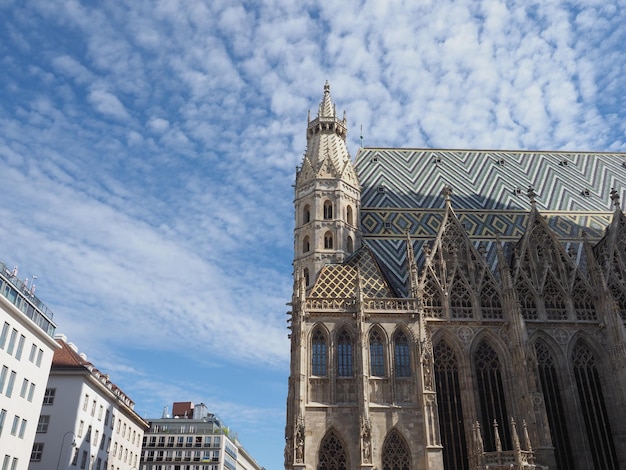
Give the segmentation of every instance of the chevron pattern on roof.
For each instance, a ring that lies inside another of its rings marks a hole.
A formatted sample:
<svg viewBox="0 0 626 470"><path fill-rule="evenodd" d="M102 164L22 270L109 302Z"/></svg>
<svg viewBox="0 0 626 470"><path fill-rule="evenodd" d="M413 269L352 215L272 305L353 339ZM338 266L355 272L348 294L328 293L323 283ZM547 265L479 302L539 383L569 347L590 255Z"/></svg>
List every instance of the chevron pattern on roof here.
<svg viewBox="0 0 626 470"><path fill-rule="evenodd" d="M515 243L524 233L530 205L527 193L529 186L534 188L538 208L550 227L566 245L578 247L584 230L591 240L600 240L612 216L610 193L612 187L619 192L622 200L626 200L626 154L608 153L505 151L406 149L373 149L360 149L355 160L355 167L362 187L361 204L361 227L364 241L392 275L394 287L402 290L406 280L406 230L410 232L419 262L422 243L435 238L443 216L444 198L441 192L445 185L452 187L452 206L471 239L487 248L487 261L495 264L495 255L492 248L497 233L504 242Z"/></svg>

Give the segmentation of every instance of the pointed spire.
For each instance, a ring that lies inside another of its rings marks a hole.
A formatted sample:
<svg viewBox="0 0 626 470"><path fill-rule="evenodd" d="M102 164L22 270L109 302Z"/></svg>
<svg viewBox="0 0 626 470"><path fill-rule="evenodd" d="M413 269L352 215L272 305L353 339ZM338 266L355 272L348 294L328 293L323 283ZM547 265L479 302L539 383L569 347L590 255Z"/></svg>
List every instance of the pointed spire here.
<svg viewBox="0 0 626 470"><path fill-rule="evenodd" d="M499 433L498 424L495 418L493 422L494 434L494 438L496 450L498 452L502 452L502 445Z"/></svg>
<svg viewBox="0 0 626 470"><path fill-rule="evenodd" d="M330 91L330 86L328 80L326 80L324 86L324 94L321 102L319 108L318 117L320 118L324 117L331 118L335 118L335 108L331 98Z"/></svg>
<svg viewBox="0 0 626 470"><path fill-rule="evenodd" d="M406 233L407 260L409 278L409 290L411 298L416 298L418 295L418 272L413 248L409 230L407 228Z"/></svg>

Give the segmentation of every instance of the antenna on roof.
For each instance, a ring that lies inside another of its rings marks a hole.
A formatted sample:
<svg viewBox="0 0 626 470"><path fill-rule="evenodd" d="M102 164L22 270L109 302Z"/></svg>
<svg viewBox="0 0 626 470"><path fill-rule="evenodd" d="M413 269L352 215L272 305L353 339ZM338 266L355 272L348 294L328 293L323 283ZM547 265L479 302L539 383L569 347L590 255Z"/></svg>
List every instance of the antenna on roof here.
<svg viewBox="0 0 626 470"><path fill-rule="evenodd" d="M363 148L363 127L361 123L360 130L361 130L360 137L360 147Z"/></svg>

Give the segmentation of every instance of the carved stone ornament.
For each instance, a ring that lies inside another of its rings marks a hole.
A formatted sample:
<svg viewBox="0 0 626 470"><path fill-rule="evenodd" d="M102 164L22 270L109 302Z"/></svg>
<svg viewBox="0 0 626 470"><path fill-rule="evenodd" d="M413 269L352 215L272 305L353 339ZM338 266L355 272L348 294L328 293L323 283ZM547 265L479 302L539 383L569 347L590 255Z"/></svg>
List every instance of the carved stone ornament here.
<svg viewBox="0 0 626 470"><path fill-rule="evenodd" d="M361 439L362 459L363 463L371 463L371 426L369 420L365 419L362 423L361 428Z"/></svg>
<svg viewBox="0 0 626 470"><path fill-rule="evenodd" d="M468 345L472 340L474 336L474 332L471 327L466 326L462 326L458 328L457 333L458 338L465 344Z"/></svg>

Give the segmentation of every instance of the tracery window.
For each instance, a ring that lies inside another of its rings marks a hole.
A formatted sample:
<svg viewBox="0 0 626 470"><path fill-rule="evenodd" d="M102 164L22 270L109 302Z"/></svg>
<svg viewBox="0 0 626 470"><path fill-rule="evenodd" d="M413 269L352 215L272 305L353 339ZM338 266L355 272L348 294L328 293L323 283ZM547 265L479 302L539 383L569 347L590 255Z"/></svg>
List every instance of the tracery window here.
<svg viewBox="0 0 626 470"><path fill-rule="evenodd" d="M566 421L562 396L557 375L557 371L554 360L547 346L541 341L535 342L535 348L539 378L544 397L549 426L553 444L555 449L555 455L558 468L567 469L574 468L573 459L571 450L568 430L566 425Z"/></svg>
<svg viewBox="0 0 626 470"><path fill-rule="evenodd" d="M567 320L567 312L563 297L563 293L559 288L556 281L551 274L548 274L543 292L544 304L548 320Z"/></svg>
<svg viewBox="0 0 626 470"><path fill-rule="evenodd" d="M572 292L574 307L576 314L577 320L590 321L597 320L597 315L594 303L588 289L579 277L578 277L574 285Z"/></svg>
<svg viewBox="0 0 626 470"><path fill-rule="evenodd" d="M579 340L575 346L572 355L573 366L577 389L594 466L596 470L615 470L619 468L605 401L598 369L592 352L583 341Z"/></svg>
<svg viewBox="0 0 626 470"><path fill-rule="evenodd" d="M502 308L500 300L500 296L498 291L492 282L488 282L483 287L480 294L480 301L482 317L485 319L502 319L503 317Z"/></svg>
<svg viewBox="0 0 626 470"><path fill-rule="evenodd" d="M329 231L325 233L324 238L324 248L327 249L333 249L333 236L331 232Z"/></svg>
<svg viewBox="0 0 626 470"><path fill-rule="evenodd" d="M526 280L522 276L517 284L517 288L518 298L520 303L521 311L522 315L525 320L538 320L538 312L537 308L534 294L530 288Z"/></svg>
<svg viewBox="0 0 626 470"><path fill-rule="evenodd" d="M404 332L401 331L396 334L394 340L394 355L395 373L396 377L411 377L409 343L407 337Z"/></svg>
<svg viewBox="0 0 626 470"><path fill-rule="evenodd" d="M468 460L464 426L457 358L453 350L445 341L441 341L434 349L434 368L439 416L442 436L444 469L449 470L466 470L468 466Z"/></svg>
<svg viewBox="0 0 626 470"><path fill-rule="evenodd" d="M411 467L411 461L407 443L402 437L397 430L393 429L384 441L382 453L382 470L409 470Z"/></svg>
<svg viewBox="0 0 626 470"><path fill-rule="evenodd" d="M341 442L334 432L332 431L325 436L320 446L318 470L345 470L348 468L347 464L346 453Z"/></svg>
<svg viewBox="0 0 626 470"><path fill-rule="evenodd" d="M424 284L423 291L423 296L424 308L426 316L432 318L443 318L442 298L441 291L432 276L428 275Z"/></svg>
<svg viewBox="0 0 626 470"><path fill-rule="evenodd" d="M338 337L337 348L337 366L338 376L343 377L351 377L353 374L353 357L352 340L347 331L343 330Z"/></svg>
<svg viewBox="0 0 626 470"><path fill-rule="evenodd" d="M327 200L324 203L323 211L324 211L323 215L325 220L328 220L333 218L333 206L331 201Z"/></svg>
<svg viewBox="0 0 626 470"><path fill-rule="evenodd" d="M504 389L502 379L501 365L497 353L490 345L483 341L476 350L474 354L474 360L476 372L477 391L480 404L483 431L485 435L484 447L486 451L496 451L495 434L492 424L494 420L498 423L501 440L504 449L512 449Z"/></svg>
<svg viewBox="0 0 626 470"><path fill-rule="evenodd" d="M370 370L371 376L382 377L385 375L384 357L384 348L380 333L378 330L373 330L370 334L369 340L370 346Z"/></svg>
<svg viewBox="0 0 626 470"><path fill-rule="evenodd" d="M326 376L327 372L327 344L325 335L319 327L315 331L312 337L312 354L311 358L312 364L312 375L317 376Z"/></svg>
<svg viewBox="0 0 626 470"><path fill-rule="evenodd" d="M455 281L449 293L451 314L451 318L456 319L461 319L472 318L473 316L471 299L469 290L466 287L461 281Z"/></svg>

